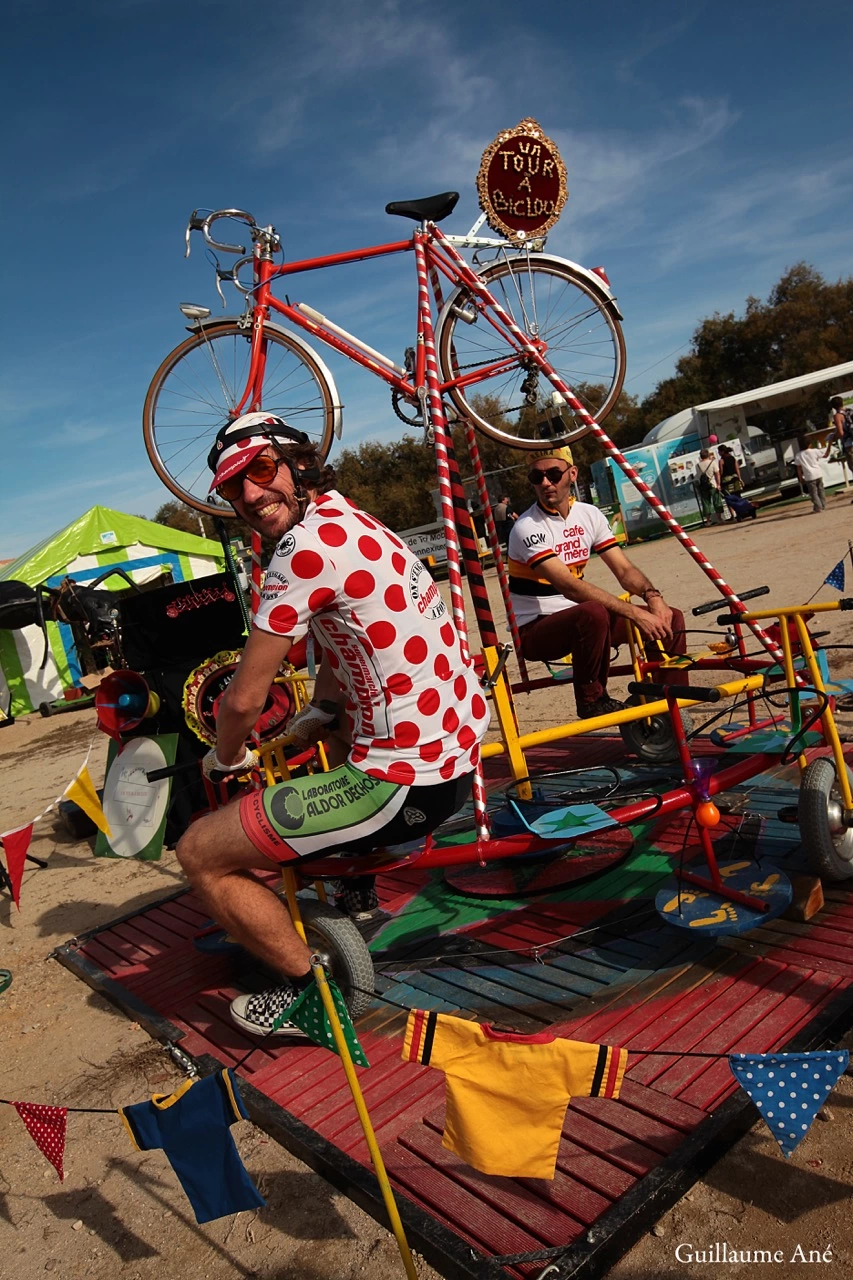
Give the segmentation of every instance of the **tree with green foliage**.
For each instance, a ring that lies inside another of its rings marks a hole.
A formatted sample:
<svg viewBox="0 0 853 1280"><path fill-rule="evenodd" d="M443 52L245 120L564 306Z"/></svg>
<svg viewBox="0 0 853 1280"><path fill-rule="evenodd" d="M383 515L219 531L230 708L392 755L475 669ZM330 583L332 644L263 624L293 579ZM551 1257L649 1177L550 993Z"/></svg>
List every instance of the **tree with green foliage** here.
<svg viewBox="0 0 853 1280"><path fill-rule="evenodd" d="M701 323L693 334L690 351L676 363L676 374L662 381L631 415L628 426L632 441L638 441L662 420L687 407L792 378L849 360L853 351L853 277L830 284L811 266L802 262L788 269L771 291L766 302L748 296L743 316L715 314ZM819 387L806 403L778 410L761 424L771 434L799 429L807 417L822 426L826 420L828 391Z"/></svg>

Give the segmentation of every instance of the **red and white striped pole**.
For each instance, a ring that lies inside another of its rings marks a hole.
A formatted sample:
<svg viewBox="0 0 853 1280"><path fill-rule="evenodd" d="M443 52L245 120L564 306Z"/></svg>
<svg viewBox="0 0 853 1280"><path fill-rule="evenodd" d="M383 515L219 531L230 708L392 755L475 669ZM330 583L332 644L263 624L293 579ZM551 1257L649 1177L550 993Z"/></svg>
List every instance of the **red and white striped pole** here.
<svg viewBox="0 0 853 1280"><path fill-rule="evenodd" d="M459 633L463 656L470 661L470 656L459 557L459 548L455 522L447 447L447 424L441 394L431 314L424 236L417 231L414 236L418 287L419 340L423 340L425 377L427 401L423 404L424 422L429 421L433 428L437 473L447 551L448 572L453 618ZM486 795L482 772L482 765L479 761L474 771L473 794L476 827L479 839L488 839L489 830L486 806Z"/></svg>
<svg viewBox="0 0 853 1280"><path fill-rule="evenodd" d="M474 427L470 419L466 416L462 419L467 446L475 477L480 504L483 512L488 541L491 549L517 661L522 681L526 683L528 679L526 664L521 649L521 643L516 619L510 596L508 576L496 528ZM439 309L443 306L443 297L439 274L434 265L428 268L434 298ZM454 355L454 371L458 373Z"/></svg>
<svg viewBox="0 0 853 1280"><path fill-rule="evenodd" d="M744 613L748 610L734 591L696 545L664 504L631 466L600 425L588 412L547 360L494 298L484 283L454 249L438 227L431 224L430 233L453 258L463 282L489 306L528 357L534 361L564 398L575 415L597 439L607 453L627 476L663 522L677 538L706 575L725 598L733 612ZM777 663L785 661L781 649L755 621L744 622Z"/></svg>
<svg viewBox="0 0 853 1280"><path fill-rule="evenodd" d="M259 533L253 529L251 539L250 608L252 623L260 607L262 572L261 558L262 552L261 537ZM252 732L252 744L256 752L260 752L261 740L257 727ZM261 789L260 777L253 774L253 784L256 789Z"/></svg>

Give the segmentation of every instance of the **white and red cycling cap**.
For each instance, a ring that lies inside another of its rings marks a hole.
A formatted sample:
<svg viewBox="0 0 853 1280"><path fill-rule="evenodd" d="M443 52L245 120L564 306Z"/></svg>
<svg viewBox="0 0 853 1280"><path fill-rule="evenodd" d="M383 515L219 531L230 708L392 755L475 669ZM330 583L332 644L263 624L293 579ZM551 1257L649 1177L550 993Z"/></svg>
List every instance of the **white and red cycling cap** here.
<svg viewBox="0 0 853 1280"><path fill-rule="evenodd" d="M283 418L265 411L253 411L239 417L219 430L207 461L214 474L209 492L245 469L256 456L261 453L272 443L281 446L309 443L309 437L303 432L290 427Z"/></svg>

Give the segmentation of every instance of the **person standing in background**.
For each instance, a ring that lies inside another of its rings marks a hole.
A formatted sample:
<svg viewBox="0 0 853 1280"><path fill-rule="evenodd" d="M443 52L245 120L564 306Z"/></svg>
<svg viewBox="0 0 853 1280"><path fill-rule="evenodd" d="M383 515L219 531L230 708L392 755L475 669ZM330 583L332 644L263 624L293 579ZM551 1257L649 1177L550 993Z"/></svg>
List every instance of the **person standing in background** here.
<svg viewBox="0 0 853 1280"><path fill-rule="evenodd" d="M798 450L793 459L800 481L807 489L813 505L813 513L822 513L826 508L822 462L829 454L831 445L829 442L825 451L814 447L808 447L804 437L799 437L798 442Z"/></svg>
<svg viewBox="0 0 853 1280"><path fill-rule="evenodd" d="M718 462L711 451L706 448L701 450L699 459L695 467L694 478L703 522L712 522L721 518L723 505L718 483Z"/></svg>

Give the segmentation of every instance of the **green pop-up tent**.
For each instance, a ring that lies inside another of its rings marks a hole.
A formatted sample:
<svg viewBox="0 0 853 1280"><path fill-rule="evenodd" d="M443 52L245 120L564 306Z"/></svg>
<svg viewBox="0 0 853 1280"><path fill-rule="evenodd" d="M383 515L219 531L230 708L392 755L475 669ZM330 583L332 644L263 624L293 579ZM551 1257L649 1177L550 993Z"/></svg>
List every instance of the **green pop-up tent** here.
<svg viewBox="0 0 853 1280"><path fill-rule="evenodd" d="M37 544L22 556L0 568L0 580L18 580L33 586L43 583L56 587L66 576L84 584L95 580L111 563L123 569L140 586L169 569L174 581L188 581L223 571L224 557L220 543L101 506L95 506L57 533ZM44 650L43 634L35 625L18 631L0 630L0 700L6 708L11 691L13 716L33 711L41 702L53 700L80 681L80 671L70 627L63 623L48 623L49 651L45 670L39 670ZM102 583L107 590L128 589L125 580L116 575Z"/></svg>

